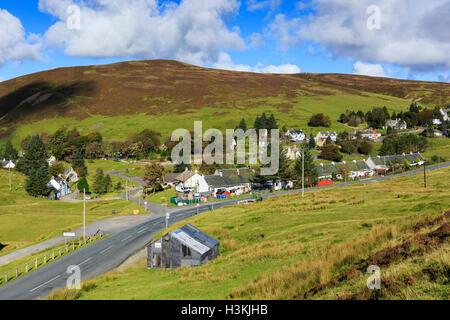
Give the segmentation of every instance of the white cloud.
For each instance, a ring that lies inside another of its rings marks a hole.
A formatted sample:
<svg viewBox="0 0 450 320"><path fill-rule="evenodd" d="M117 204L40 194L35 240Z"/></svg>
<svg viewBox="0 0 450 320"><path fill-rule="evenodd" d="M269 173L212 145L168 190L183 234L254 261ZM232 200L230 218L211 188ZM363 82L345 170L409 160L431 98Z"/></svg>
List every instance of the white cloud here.
<svg viewBox="0 0 450 320"><path fill-rule="evenodd" d="M291 64L273 65L265 66L259 62L255 67L253 67L246 65L235 65L232 61L230 55L226 53L222 53L218 59L217 63L213 64L213 67L219 69L248 72L263 73L268 73L291 74L300 73L301 71L299 67L295 65Z"/></svg>
<svg viewBox="0 0 450 320"><path fill-rule="evenodd" d="M249 42L248 47L251 48L257 48L262 47L265 43L265 41L263 35L259 33L252 33L249 37Z"/></svg>
<svg viewBox="0 0 450 320"><path fill-rule="evenodd" d="M379 64L364 63L360 61L358 61L354 64L353 69L353 74L363 75L381 77L385 77L386 75L384 70L382 66Z"/></svg>
<svg viewBox="0 0 450 320"><path fill-rule="evenodd" d="M343 57L375 63L387 63L409 68L414 72L427 72L450 69L450 0L421 1L413 0L360 0L351 2L344 0L312 0L311 5L316 12L306 20L299 22L298 17L288 20L283 16L277 16L274 21L271 30L283 30L275 33L274 37L283 49L297 45L301 39L311 40L323 45L337 57ZM371 5L378 5L381 10L381 30L369 30L367 23L369 16L366 9Z"/></svg>
<svg viewBox="0 0 450 320"><path fill-rule="evenodd" d="M300 32L301 30L301 21L298 17L290 20L285 18L287 17L283 14L279 14L275 16L274 21L269 24L265 31L266 37L273 39L278 43L282 50L286 50L290 47L296 46L300 42L301 38Z"/></svg>
<svg viewBox="0 0 450 320"><path fill-rule="evenodd" d="M242 50L246 48L245 41L241 38L238 28L229 29L223 20L228 16L236 14L241 4L236 0L217 0L213 1L191 0L183 0L180 4L172 3L161 5L155 0L135 0L131 1L115 0L93 0L89 1L55 0L39 0L39 9L50 14L59 19L45 34L46 43L50 46L62 46L66 54L71 56L92 57L129 57L141 59L166 58L179 60L198 65L206 65L216 63L223 52L232 49ZM68 15L66 11L69 6L74 4L78 5L81 10L81 28L77 30L68 30L66 23Z"/></svg>
<svg viewBox="0 0 450 320"><path fill-rule="evenodd" d="M247 6L247 10L249 11L253 11L269 9L270 13L271 13L277 10L280 6L282 2L282 0L265 0L261 1L255 0L247 0L246 4Z"/></svg>
<svg viewBox="0 0 450 320"><path fill-rule="evenodd" d="M255 72L266 73L287 74L293 74L300 73L301 71L299 67L295 65L291 64L283 64L282 65L278 65L278 66L274 65L255 67L254 70Z"/></svg>
<svg viewBox="0 0 450 320"><path fill-rule="evenodd" d="M11 14L6 10L0 9L0 66L4 65L6 62L11 61L20 62L24 60L36 60L40 59L40 54L41 46L39 37L35 35L30 35L27 37L24 29L19 19Z"/></svg>

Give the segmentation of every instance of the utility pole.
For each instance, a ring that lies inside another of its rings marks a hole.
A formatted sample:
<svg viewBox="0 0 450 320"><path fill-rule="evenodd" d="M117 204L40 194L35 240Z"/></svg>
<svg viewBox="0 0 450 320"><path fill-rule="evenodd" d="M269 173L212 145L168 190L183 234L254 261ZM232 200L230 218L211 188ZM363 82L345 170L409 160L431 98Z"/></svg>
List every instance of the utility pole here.
<svg viewBox="0 0 450 320"><path fill-rule="evenodd" d="M427 187L426 182L426 161L424 161L424 166L423 164L424 170L424 188L426 188Z"/></svg>
<svg viewBox="0 0 450 320"><path fill-rule="evenodd" d="M304 198L304 149L302 146L302 198Z"/></svg>
<svg viewBox="0 0 450 320"><path fill-rule="evenodd" d="M83 239L85 242L86 236L86 226L85 222L86 208L86 204L85 189L83 189Z"/></svg>
<svg viewBox="0 0 450 320"><path fill-rule="evenodd" d="M168 229L168 221L167 206L167 198L165 197L161 197L159 198L164 199L165 203L164 201L164 207L165 221L166 229Z"/></svg>
<svg viewBox="0 0 450 320"><path fill-rule="evenodd" d="M12 191L11 175L11 166L9 163L8 167L9 167L8 171L9 169L9 183L10 191Z"/></svg>

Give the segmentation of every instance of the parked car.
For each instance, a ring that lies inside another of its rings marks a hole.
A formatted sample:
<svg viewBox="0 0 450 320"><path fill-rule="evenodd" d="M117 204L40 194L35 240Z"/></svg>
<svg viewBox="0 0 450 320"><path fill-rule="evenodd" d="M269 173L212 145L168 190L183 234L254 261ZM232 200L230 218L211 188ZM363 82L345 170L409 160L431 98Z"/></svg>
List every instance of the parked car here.
<svg viewBox="0 0 450 320"><path fill-rule="evenodd" d="M180 193L184 193L185 194L189 193L194 192L194 189L189 187L176 186L175 190Z"/></svg>

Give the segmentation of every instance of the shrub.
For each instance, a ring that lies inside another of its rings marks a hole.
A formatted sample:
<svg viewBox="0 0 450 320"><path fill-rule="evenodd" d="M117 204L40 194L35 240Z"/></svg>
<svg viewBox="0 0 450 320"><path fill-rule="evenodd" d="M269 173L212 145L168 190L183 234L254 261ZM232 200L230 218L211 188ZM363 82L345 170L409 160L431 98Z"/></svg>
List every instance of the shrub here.
<svg viewBox="0 0 450 320"><path fill-rule="evenodd" d="M318 127L329 127L332 123L331 119L327 116L322 113L318 114L316 114L311 117L309 122L308 124L309 126Z"/></svg>
<svg viewBox="0 0 450 320"><path fill-rule="evenodd" d="M320 157L323 159L338 162L342 161L343 157L341 153L339 151L339 147L338 147L335 145L325 145L321 148L321 152Z"/></svg>

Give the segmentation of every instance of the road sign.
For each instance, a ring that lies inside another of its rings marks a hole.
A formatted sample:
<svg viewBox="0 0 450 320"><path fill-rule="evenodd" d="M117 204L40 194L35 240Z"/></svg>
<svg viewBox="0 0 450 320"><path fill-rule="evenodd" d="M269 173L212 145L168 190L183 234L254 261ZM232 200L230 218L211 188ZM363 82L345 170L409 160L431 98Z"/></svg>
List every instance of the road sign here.
<svg viewBox="0 0 450 320"><path fill-rule="evenodd" d="M198 207L196 208L200 207L200 204L195 205Z"/></svg>
<svg viewBox="0 0 450 320"><path fill-rule="evenodd" d="M144 204L146 207L148 203L145 201Z"/></svg>
<svg viewBox="0 0 450 320"><path fill-rule="evenodd" d="M63 233L63 236L66 237L75 237L75 233L65 233L67 232Z"/></svg>

